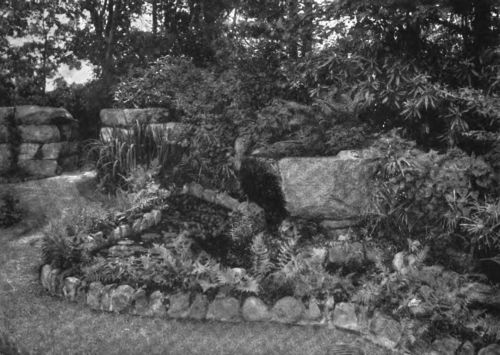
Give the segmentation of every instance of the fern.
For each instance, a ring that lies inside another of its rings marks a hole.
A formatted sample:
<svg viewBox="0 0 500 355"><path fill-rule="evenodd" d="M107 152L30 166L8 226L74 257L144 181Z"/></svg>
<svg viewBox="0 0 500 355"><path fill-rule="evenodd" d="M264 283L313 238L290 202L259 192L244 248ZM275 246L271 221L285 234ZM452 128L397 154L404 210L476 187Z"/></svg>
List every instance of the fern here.
<svg viewBox="0 0 500 355"><path fill-rule="evenodd" d="M270 254L264 240L264 233L258 233L253 239L251 248L252 256L252 267L251 272L255 277L259 278L263 278L272 268L272 264L270 260Z"/></svg>
<svg viewBox="0 0 500 355"><path fill-rule="evenodd" d="M353 297L353 301L360 303L364 305L374 305L379 298L381 293L381 286L373 283L372 282L368 282L360 289L356 293Z"/></svg>
<svg viewBox="0 0 500 355"><path fill-rule="evenodd" d="M276 257L276 269L283 270L286 266L292 259L294 255L295 251L296 241L295 239L287 239L279 242L278 251Z"/></svg>
<svg viewBox="0 0 500 355"><path fill-rule="evenodd" d="M100 257L95 260L93 264L83 267L82 270L84 277L88 282L100 282L104 284L112 283L118 281L120 281L124 274L124 267L119 264L118 260L114 260L106 259Z"/></svg>

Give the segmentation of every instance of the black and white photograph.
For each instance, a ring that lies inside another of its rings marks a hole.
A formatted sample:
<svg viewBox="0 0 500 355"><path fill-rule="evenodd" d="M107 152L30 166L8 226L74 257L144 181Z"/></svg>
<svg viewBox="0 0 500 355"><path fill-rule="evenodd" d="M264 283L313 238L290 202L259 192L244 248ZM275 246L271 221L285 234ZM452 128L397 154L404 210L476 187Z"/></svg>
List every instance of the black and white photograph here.
<svg viewBox="0 0 500 355"><path fill-rule="evenodd" d="M0 0L0 355L399 355L500 355L500 0Z"/></svg>

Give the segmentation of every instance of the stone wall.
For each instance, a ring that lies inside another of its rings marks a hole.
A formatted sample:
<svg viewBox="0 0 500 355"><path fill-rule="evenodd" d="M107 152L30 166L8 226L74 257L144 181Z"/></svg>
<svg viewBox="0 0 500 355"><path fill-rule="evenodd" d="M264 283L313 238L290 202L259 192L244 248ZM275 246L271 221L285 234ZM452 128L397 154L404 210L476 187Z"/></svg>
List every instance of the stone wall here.
<svg viewBox="0 0 500 355"><path fill-rule="evenodd" d="M100 135L101 140L105 141L109 141L117 131L125 135L131 134L133 127L138 123L142 125L144 124L155 133L159 134L171 141L176 143L182 141L185 137L186 133L189 129L189 126L178 122L172 122L172 116L168 109L160 108L147 108L145 109L103 109L100 113L101 126Z"/></svg>
<svg viewBox="0 0 500 355"><path fill-rule="evenodd" d="M66 109L60 108L33 106L18 106L14 107L0 107L0 176L6 176L14 174L26 175L36 177L47 177L56 175L64 170L71 170L77 166L79 145L78 138L78 123Z"/></svg>

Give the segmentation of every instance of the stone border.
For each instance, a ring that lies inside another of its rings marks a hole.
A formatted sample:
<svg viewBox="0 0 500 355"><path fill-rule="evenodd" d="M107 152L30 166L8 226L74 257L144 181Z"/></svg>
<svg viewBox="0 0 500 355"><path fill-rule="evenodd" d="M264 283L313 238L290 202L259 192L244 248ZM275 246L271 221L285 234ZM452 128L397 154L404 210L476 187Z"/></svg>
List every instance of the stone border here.
<svg viewBox="0 0 500 355"><path fill-rule="evenodd" d="M42 287L54 296L61 297L69 301L85 304L93 310L169 319L211 320L226 322L271 322L283 324L306 326L319 326L353 332L374 343L391 351L395 350L402 338L403 328L399 322L378 312L370 319L367 314L367 309L351 303L335 303L333 297L328 297L323 303L313 298L307 304L296 298L289 296L281 298L273 305L268 305L257 296L249 296L239 299L219 293L211 302L204 293L188 292L176 292L171 294L155 291L149 296L143 288L135 289L129 285L109 284L105 285L100 282L87 282L76 277L70 276L63 270L54 268L48 263L40 268L40 280ZM183 193L191 195L222 206L234 212L263 218L263 210L255 204L246 202L241 203L226 194L206 189L197 184L185 185ZM152 210L130 224L121 224L112 231L107 238L116 241L130 237L133 233L141 233L161 222L162 211ZM88 237L86 248L92 249L96 244L96 239L103 236L101 231Z"/></svg>
<svg viewBox="0 0 500 355"><path fill-rule="evenodd" d="M109 284L105 285L100 282L87 283L74 276L65 277L63 270L52 268L49 263L41 267L40 280L43 288L52 295L74 302L85 304L93 310L147 317L170 319L210 320L225 322L268 322L304 326L321 326L355 333L367 340L388 350L395 351L403 337L403 327L398 321L380 313L375 313L373 317L368 317L366 309L350 303L341 303L335 304L332 297L321 303L312 298L307 305L296 298L288 296L280 299L271 307L255 296L250 296L240 299L230 296L219 294L210 302L207 296L202 293L177 292L168 295L158 290L149 295L142 288L136 289L128 285Z"/></svg>

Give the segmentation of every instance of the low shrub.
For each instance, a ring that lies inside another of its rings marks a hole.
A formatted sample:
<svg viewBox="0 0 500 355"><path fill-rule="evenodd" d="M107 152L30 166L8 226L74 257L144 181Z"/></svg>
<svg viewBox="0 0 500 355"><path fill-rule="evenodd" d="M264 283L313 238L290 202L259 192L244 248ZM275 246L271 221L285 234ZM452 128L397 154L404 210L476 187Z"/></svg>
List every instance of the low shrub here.
<svg viewBox="0 0 500 355"><path fill-rule="evenodd" d="M11 193L7 193L2 195L0 199L0 228L4 228L12 226L21 221L22 217L22 212L17 204L19 203Z"/></svg>
<svg viewBox="0 0 500 355"><path fill-rule="evenodd" d="M478 218L482 214L472 207L477 203L481 205L495 185L492 168L480 158L471 157L456 148L442 155L434 151L424 152L416 149L416 144L392 137L382 143L381 149L385 154L378 177L379 187L376 202L379 215L367 217L365 226L367 234L379 238L388 238L400 250L404 249L407 238L418 240L431 248L431 258L441 263L446 262L444 251L448 248L467 250L476 249L479 243L488 238L474 238L460 225L473 218Z"/></svg>

